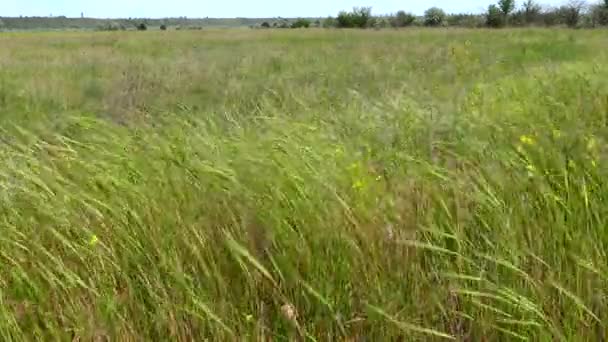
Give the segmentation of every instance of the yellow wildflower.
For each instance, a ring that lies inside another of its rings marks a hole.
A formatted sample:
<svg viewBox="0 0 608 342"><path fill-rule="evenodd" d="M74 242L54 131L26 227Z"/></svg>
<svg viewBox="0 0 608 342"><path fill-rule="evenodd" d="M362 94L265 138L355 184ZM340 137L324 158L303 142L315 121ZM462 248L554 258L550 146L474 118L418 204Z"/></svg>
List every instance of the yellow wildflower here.
<svg viewBox="0 0 608 342"><path fill-rule="evenodd" d="M522 135L521 137L520 135L520 141L522 144L529 145L531 146L536 144L534 137L526 135Z"/></svg>
<svg viewBox="0 0 608 342"><path fill-rule="evenodd" d="M99 241L98 237L94 234L93 234L89 240L88 244L91 246L95 246L97 245Z"/></svg>
<svg viewBox="0 0 608 342"><path fill-rule="evenodd" d="M358 180L353 184L353 188L356 189L362 189L364 186L364 182L362 180Z"/></svg>

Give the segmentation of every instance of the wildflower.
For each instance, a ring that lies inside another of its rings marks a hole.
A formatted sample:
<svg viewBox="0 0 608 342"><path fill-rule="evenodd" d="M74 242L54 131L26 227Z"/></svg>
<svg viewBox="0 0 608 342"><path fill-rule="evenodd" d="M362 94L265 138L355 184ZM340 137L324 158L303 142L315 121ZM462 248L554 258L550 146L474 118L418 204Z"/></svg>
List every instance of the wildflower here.
<svg viewBox="0 0 608 342"><path fill-rule="evenodd" d="M95 246L97 245L99 241L98 237L94 234L93 234L89 240L88 244L91 246Z"/></svg>
<svg viewBox="0 0 608 342"><path fill-rule="evenodd" d="M535 166L527 163L526 168L528 176L529 177L534 177L535 173L536 175L537 170Z"/></svg>
<svg viewBox="0 0 608 342"><path fill-rule="evenodd" d="M534 137L526 135L522 135L521 137L520 135L520 141L522 144L529 145L531 146L536 144Z"/></svg>
<svg viewBox="0 0 608 342"><path fill-rule="evenodd" d="M553 138L557 139L561 138L562 134L560 130L556 129L554 129L553 132Z"/></svg>
<svg viewBox="0 0 608 342"><path fill-rule="evenodd" d="M362 180L358 180L353 184L353 188L356 189L362 189L364 186L364 182Z"/></svg>

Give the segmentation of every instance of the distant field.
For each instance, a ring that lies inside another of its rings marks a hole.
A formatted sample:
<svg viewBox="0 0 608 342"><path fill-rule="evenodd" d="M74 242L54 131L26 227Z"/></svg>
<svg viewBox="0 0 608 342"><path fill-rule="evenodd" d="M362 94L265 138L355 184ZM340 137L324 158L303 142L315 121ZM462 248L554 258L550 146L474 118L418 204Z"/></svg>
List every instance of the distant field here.
<svg viewBox="0 0 608 342"><path fill-rule="evenodd" d="M225 30L91 33L0 33L0 340L5 341L45 340L116 341L212 340L423 341L602 341L608 337L608 34L592 30L446 30L364 31L312 30Z"/></svg>

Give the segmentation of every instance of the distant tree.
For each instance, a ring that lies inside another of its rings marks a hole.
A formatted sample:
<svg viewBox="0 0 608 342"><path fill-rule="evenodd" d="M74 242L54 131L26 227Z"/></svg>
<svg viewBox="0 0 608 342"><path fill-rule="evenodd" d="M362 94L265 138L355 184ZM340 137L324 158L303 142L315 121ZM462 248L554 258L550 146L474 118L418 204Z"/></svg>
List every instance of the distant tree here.
<svg viewBox="0 0 608 342"><path fill-rule="evenodd" d="M498 7L502 13L505 24L508 23L508 19L510 14L512 13L515 8L515 0L498 0Z"/></svg>
<svg viewBox="0 0 608 342"><path fill-rule="evenodd" d="M147 29L147 25L145 23L141 23L137 25L137 30L140 31L146 31Z"/></svg>
<svg viewBox="0 0 608 342"><path fill-rule="evenodd" d="M352 19L348 12L344 11L340 11L336 19L336 27L344 28L349 27L353 27Z"/></svg>
<svg viewBox="0 0 608 342"><path fill-rule="evenodd" d="M341 11L338 15L336 22L336 26L340 28L365 28L369 26L372 18L371 13L371 7L355 7L351 12Z"/></svg>
<svg viewBox="0 0 608 342"><path fill-rule="evenodd" d="M604 26L608 25L608 6L607 6L603 4L597 4L591 8L590 14L592 26L594 27L597 26Z"/></svg>
<svg viewBox="0 0 608 342"><path fill-rule="evenodd" d="M160 27L160 30L164 31L167 30L167 26L164 24L163 23Z"/></svg>
<svg viewBox="0 0 608 342"><path fill-rule="evenodd" d="M263 22L260 26L263 28L270 28L270 24L267 22Z"/></svg>
<svg viewBox="0 0 608 342"><path fill-rule="evenodd" d="M409 13L404 12L406 11L398 11L395 16L391 21L391 26L396 27L406 27L412 25L416 18L413 14Z"/></svg>
<svg viewBox="0 0 608 342"><path fill-rule="evenodd" d="M500 8L497 5L493 4L488 7L488 11L486 15L486 24L488 27L499 28L504 26L505 24L505 19L504 14Z"/></svg>
<svg viewBox="0 0 608 342"><path fill-rule="evenodd" d="M424 22L426 26L430 26L434 27L442 25L446 17L446 16L445 12L441 9L437 7L432 7L428 9L427 9L424 14Z"/></svg>
<svg viewBox="0 0 608 342"><path fill-rule="evenodd" d="M533 0L526 0L523 4L523 17L524 21L526 24L530 24L536 22L538 19L542 10L541 6Z"/></svg>
<svg viewBox="0 0 608 342"><path fill-rule="evenodd" d="M392 21L393 21L394 18L387 17L383 16L375 18L374 28L377 29L382 29L393 25Z"/></svg>
<svg viewBox="0 0 608 342"><path fill-rule="evenodd" d="M325 28L329 28L336 27L337 25L337 23L336 19L330 16L329 15L322 23L322 27Z"/></svg>
<svg viewBox="0 0 608 342"><path fill-rule="evenodd" d="M564 21L567 26L573 28L577 26L581 17L581 13L584 7L585 3L581 0L571 0L568 4L560 8L561 15Z"/></svg>
<svg viewBox="0 0 608 342"><path fill-rule="evenodd" d="M549 7L544 9L541 13L542 20L545 26L553 26L560 25L564 23L563 16L561 10L562 9Z"/></svg>
<svg viewBox="0 0 608 342"><path fill-rule="evenodd" d="M321 27L321 21L318 19L314 21L313 26L314 27L318 28Z"/></svg>
<svg viewBox="0 0 608 342"><path fill-rule="evenodd" d="M465 27L471 28L482 27L486 25L486 14L479 15L473 14L453 14L451 15L447 15L446 20L448 26L452 26Z"/></svg>
<svg viewBox="0 0 608 342"><path fill-rule="evenodd" d="M369 26L371 22L373 24L374 19L371 14L372 8L370 7L355 7L352 12L355 25L355 27L364 28L368 26Z"/></svg>

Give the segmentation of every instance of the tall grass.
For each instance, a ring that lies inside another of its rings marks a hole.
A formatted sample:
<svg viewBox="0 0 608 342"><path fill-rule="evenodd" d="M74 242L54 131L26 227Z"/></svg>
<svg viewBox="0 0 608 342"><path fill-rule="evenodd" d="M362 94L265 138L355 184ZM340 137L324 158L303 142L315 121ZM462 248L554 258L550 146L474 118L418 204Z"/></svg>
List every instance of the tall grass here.
<svg viewBox="0 0 608 342"><path fill-rule="evenodd" d="M531 30L495 31L426 30L366 32L313 30L305 32L227 31L152 33L23 33L0 35L0 119L2 123L0 181L0 333L2 340L236 340L516 340L565 341L606 339L608 294L607 173L608 68L602 47L608 42L603 32Z"/></svg>

